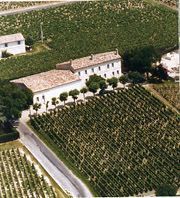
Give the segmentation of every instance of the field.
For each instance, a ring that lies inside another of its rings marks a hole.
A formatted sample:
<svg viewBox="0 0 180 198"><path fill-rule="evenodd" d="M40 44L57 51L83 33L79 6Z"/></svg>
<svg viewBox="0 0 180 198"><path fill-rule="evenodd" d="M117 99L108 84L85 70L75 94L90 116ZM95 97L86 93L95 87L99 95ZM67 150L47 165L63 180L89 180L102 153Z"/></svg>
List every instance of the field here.
<svg viewBox="0 0 180 198"><path fill-rule="evenodd" d="M153 85L153 88L164 98L171 103L173 107L174 106L179 112L180 110L180 88L178 83L162 83L164 84L159 84Z"/></svg>
<svg viewBox="0 0 180 198"><path fill-rule="evenodd" d="M150 1L134 0L111 0L109 1L83 2L51 9L38 11L34 11L29 13L19 14L12 16L0 17L0 35L22 32L25 37L31 35L35 41L40 41L40 22L43 22L43 30L46 44L53 50L38 53L31 56L19 56L0 61L0 79L12 79L40 72L49 70L55 67L55 64L62 61L85 56L91 54L113 50L118 47L120 54L122 54L127 50L145 46L152 45L161 51L176 47L178 42L177 31L177 22L178 16L177 11L175 11L155 3L151 3Z"/></svg>
<svg viewBox="0 0 180 198"><path fill-rule="evenodd" d="M47 142L60 158L66 158L67 162L72 169L80 173L86 183L91 186L98 196L106 196L110 197L125 196L132 196L155 189L159 184L167 183L177 185L179 184L178 175L178 165L179 129L178 125L179 121L177 116L163 104L141 86L137 86L126 90L122 90L115 92L109 93L105 96L98 97L91 99L85 104L81 104L60 110L60 109L50 113L35 117L31 120L31 124L39 136Z"/></svg>
<svg viewBox="0 0 180 198"><path fill-rule="evenodd" d="M52 180L37 162L25 148L17 141L9 143L3 144L0 145L0 197L3 198L7 197L8 198L12 198L19 197L17 198L30 197L40 197L44 198L46 197L50 198L61 197L65 197L64 193L62 193L57 185Z"/></svg>

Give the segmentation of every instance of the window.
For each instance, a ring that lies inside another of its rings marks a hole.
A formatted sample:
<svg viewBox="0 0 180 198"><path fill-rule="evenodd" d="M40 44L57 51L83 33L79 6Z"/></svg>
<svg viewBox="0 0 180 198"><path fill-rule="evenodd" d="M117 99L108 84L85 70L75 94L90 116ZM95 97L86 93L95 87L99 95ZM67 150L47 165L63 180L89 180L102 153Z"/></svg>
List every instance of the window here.
<svg viewBox="0 0 180 198"><path fill-rule="evenodd" d="M112 63L112 67L114 67L114 63Z"/></svg>
<svg viewBox="0 0 180 198"><path fill-rule="evenodd" d="M87 74L87 70L85 70L85 74Z"/></svg>
<svg viewBox="0 0 180 198"><path fill-rule="evenodd" d="M18 43L19 46L21 43L21 41L16 42Z"/></svg>
<svg viewBox="0 0 180 198"><path fill-rule="evenodd" d="M117 70L117 74L119 74L119 70Z"/></svg>
<svg viewBox="0 0 180 198"><path fill-rule="evenodd" d="M79 71L78 73L79 77L81 74Z"/></svg>
<svg viewBox="0 0 180 198"><path fill-rule="evenodd" d="M5 47L8 47L8 43L5 43Z"/></svg>
<svg viewBox="0 0 180 198"><path fill-rule="evenodd" d="M101 71L101 67L100 66L98 67L99 71Z"/></svg>
<svg viewBox="0 0 180 198"><path fill-rule="evenodd" d="M36 98L37 102L39 102L39 97Z"/></svg>
<svg viewBox="0 0 180 198"><path fill-rule="evenodd" d="M92 72L94 72L94 68L92 68Z"/></svg>
<svg viewBox="0 0 180 198"><path fill-rule="evenodd" d="M109 68L109 64L107 64L107 68Z"/></svg>
<svg viewBox="0 0 180 198"><path fill-rule="evenodd" d="M114 72L111 73L114 75Z"/></svg>
<svg viewBox="0 0 180 198"><path fill-rule="evenodd" d="M105 79L106 78L106 74L104 74Z"/></svg>
<svg viewBox="0 0 180 198"><path fill-rule="evenodd" d="M85 79L87 83L87 81L89 79Z"/></svg>

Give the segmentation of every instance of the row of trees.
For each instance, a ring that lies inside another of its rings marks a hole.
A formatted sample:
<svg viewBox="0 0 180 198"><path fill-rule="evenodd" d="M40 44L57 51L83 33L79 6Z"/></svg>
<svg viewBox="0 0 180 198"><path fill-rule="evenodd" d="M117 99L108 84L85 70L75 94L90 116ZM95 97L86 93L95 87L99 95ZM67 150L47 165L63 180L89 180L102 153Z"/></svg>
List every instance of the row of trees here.
<svg viewBox="0 0 180 198"><path fill-rule="evenodd" d="M53 97L51 103L56 109L56 107L59 103L59 101L64 102L64 106L69 96L73 98L74 102L75 103L80 93L82 93L84 97L84 99L86 98L86 94L88 91L94 94L92 95L95 95L98 91L99 89L99 94L102 95L106 93L106 90L108 86L112 87L113 89L113 90L118 86L118 82L122 83L124 85L124 89L126 83L134 83L132 84L141 83L145 81L144 76L137 72L129 72L129 73L118 78L114 77L107 79L107 80L102 77L95 74L91 76L90 77L88 81L86 83L86 87L83 87L80 91L76 89L72 90L68 92L64 92L60 94L58 98L57 97ZM41 108L41 104L39 103L35 103L33 106L33 108L36 112ZM50 104L48 103L51 101L47 101L46 104L46 112Z"/></svg>

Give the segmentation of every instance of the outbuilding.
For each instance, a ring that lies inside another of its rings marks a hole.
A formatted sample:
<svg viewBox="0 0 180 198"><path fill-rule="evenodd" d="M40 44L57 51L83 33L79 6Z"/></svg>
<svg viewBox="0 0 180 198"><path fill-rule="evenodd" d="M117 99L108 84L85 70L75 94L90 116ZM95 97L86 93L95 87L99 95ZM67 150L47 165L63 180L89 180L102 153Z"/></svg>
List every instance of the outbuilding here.
<svg viewBox="0 0 180 198"><path fill-rule="evenodd" d="M0 58L2 58L2 52L5 51L9 53L14 55L17 54L25 53L26 52L25 45L25 39L21 33L18 33L14 34L2 36L0 36Z"/></svg>

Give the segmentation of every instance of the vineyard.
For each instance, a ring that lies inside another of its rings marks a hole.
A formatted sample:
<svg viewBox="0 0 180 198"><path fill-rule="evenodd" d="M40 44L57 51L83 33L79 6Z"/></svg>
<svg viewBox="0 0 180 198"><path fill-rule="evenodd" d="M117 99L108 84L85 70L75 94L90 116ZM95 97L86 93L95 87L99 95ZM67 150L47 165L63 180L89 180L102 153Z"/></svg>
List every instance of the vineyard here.
<svg viewBox="0 0 180 198"><path fill-rule="evenodd" d="M13 9L17 9L25 7L35 6L36 5L45 4L46 2L39 1L38 3L38 1L34 1L33 3L33 1L29 2L11 2L13 1L9 2L4 2L6 1L2 2L1 0L0 5L0 11L3 11Z"/></svg>
<svg viewBox="0 0 180 198"><path fill-rule="evenodd" d="M178 7L178 0L155 0L158 1L169 6L174 7Z"/></svg>
<svg viewBox="0 0 180 198"><path fill-rule="evenodd" d="M60 195L59 189L52 187L52 184L50 179L44 173L40 172L39 171L39 165L33 161L32 160L30 156L27 152L25 148L21 146L16 146L17 142L16 143L12 142L11 145L13 145L12 148L8 148L12 146L5 144L1 144L0 149L0 197L3 198L29 197L33 197L46 198L44 197L52 198L59 197L56 195Z"/></svg>
<svg viewBox="0 0 180 198"><path fill-rule="evenodd" d="M162 83L164 84L159 84L153 85L153 88L163 97L168 101L176 108L177 108L178 111L180 111L180 95L179 84L177 83Z"/></svg>
<svg viewBox="0 0 180 198"><path fill-rule="evenodd" d="M53 112L32 118L31 124L39 136L47 141L60 157L65 158L74 170L79 172L87 183L91 186L98 196L116 197L137 195L154 189L161 184L166 183L177 185L179 184L178 169L178 165L179 129L177 115L170 111L167 107L141 86L136 86L125 90L121 90L109 93L106 95L90 99L86 104L84 103L62 109L57 109Z"/></svg>
<svg viewBox="0 0 180 198"><path fill-rule="evenodd" d="M157 49L163 51L167 49L176 47L178 42L177 31L177 25L178 15L176 11L170 9L155 3L151 4L151 2L140 0L112 0L108 1L98 1L75 3L70 5L66 5L51 9L38 11L33 11L28 13L18 14L11 16L0 17L0 35L10 34L20 32L26 37L30 35L35 41L40 41L40 22L43 22L43 27L44 39L47 44L52 50L35 54L31 56L19 56L0 61L0 79L12 79L49 70L55 67L56 63L65 61L71 59L82 57L92 54L114 50L115 48L119 49L120 54L128 50L149 45L153 45Z"/></svg>

